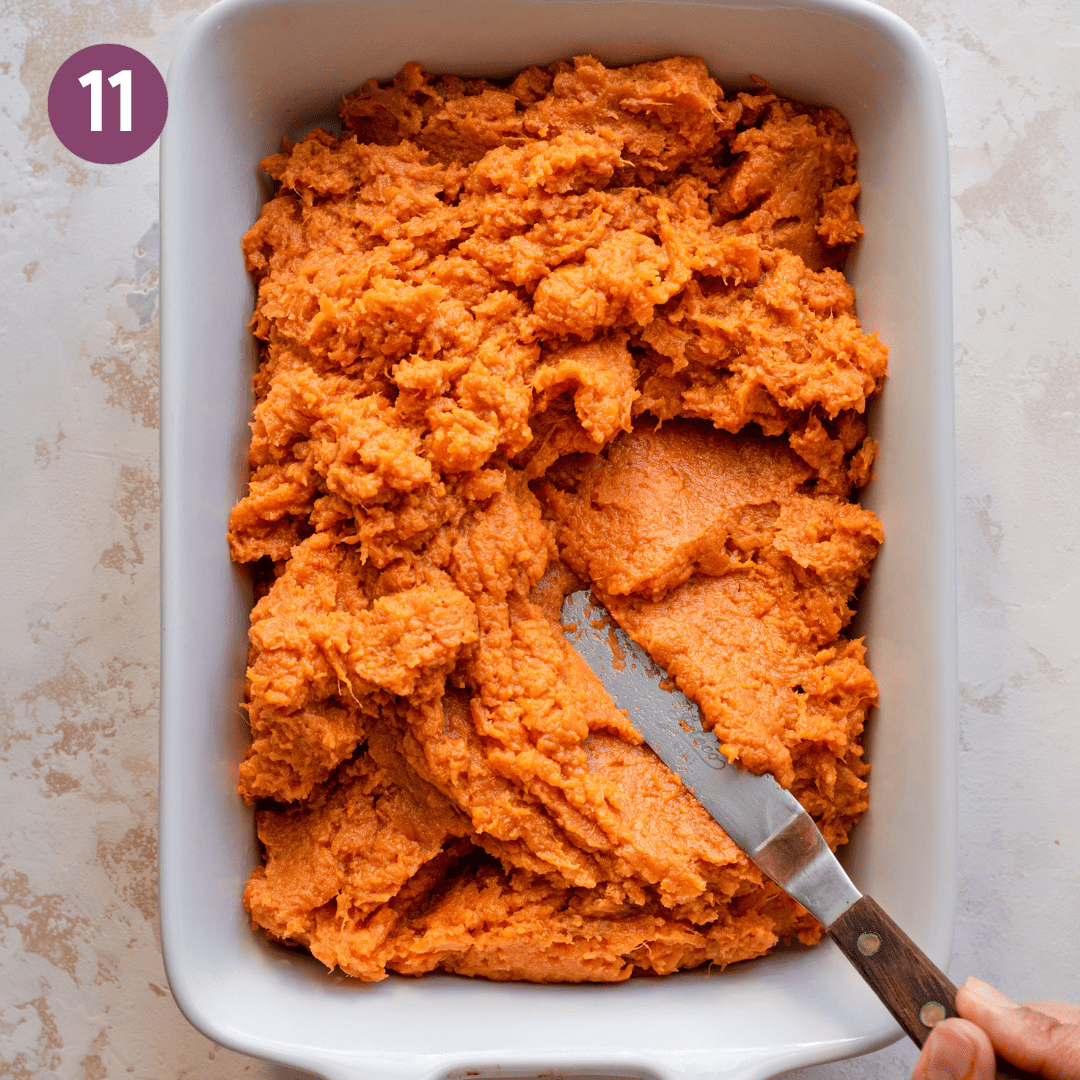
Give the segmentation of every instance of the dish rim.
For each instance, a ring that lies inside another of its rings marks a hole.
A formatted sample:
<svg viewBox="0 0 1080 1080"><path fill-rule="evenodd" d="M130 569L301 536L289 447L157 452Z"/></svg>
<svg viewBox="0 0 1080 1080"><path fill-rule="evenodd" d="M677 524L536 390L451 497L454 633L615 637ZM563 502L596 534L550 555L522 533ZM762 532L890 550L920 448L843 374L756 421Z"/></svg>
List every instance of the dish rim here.
<svg viewBox="0 0 1080 1080"><path fill-rule="evenodd" d="M162 488L161 577L162 618L160 871L163 951L169 980L179 1007L195 1026L217 1042L243 1052L342 1077L358 1076L349 1060L334 1061L334 1054L307 1056L250 1035L213 1014L206 993L194 984L177 928L181 915L175 882L180 874L173 840L179 833L187 805L171 762L185 723L172 692L185 641L172 624L172 614L184 608L185 576L193 560L183 553L185 530L181 514L182 496L192 481L182 462L182 448L191 415L184 401L184 341L178 325L189 312L181 304L183 263L174 255L181 245L184 170L179 157L187 149L178 130L184 121L190 88L184 84L199 48L224 23L267 9L309 11L331 0L222 0L193 21L171 65L168 83L175 125L163 135L161 180L162 256L161 376L162 386L161 463ZM937 108L933 118L940 129L929 138L944 156L945 203L934 228L944 236L944 269L936 250L938 285L944 280L944 309L934 313L934 351L949 354L948 371L938 372L941 393L931 404L936 432L945 434L944 458L932 498L938 509L945 508L937 540L944 550L937 577L951 601L951 612L942 610L941 640L946 651L951 643L952 688L955 692L955 561L952 453L951 306L948 227L947 143L940 83L918 36L897 16L864 0L802 0L796 3L745 2L725 3L721 0L650 0L638 6L804 11L864 21L904 50ZM757 1077L876 1048L897 1038L896 1029L881 1028L855 1040L842 1040L752 1062L731 1060L736 1076ZM513 1068L557 1068L587 1070L622 1068L641 1075L680 1076L673 1061L639 1054L622 1061L607 1048L590 1060L542 1060L534 1053L516 1062L500 1057L500 1076L514 1075ZM943 844L956 850L955 779L945 796L952 812L939 822ZM467 1063L451 1055L431 1066L425 1075L440 1075ZM955 776L955 751L948 737L942 740L943 769ZM951 944L951 911L947 941L936 940L930 954L943 964ZM955 856L951 883L945 882L938 892L955 894ZM578 0L574 7L601 6L597 0ZM358 0L357 7L370 6L378 0ZM940 171L940 159L928 167ZM955 705L950 716L955 729Z"/></svg>

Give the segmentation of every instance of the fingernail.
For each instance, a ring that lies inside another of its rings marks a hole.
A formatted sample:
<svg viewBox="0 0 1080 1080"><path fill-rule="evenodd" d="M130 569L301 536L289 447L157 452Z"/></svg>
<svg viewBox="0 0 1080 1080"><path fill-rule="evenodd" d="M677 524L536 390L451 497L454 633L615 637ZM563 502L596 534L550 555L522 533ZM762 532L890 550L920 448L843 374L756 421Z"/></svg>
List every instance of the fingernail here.
<svg viewBox="0 0 1080 1080"><path fill-rule="evenodd" d="M925 1074L926 1080L966 1080L973 1069L976 1058L976 1047L966 1035L950 1026L941 1026L934 1029L927 1040L928 1060Z"/></svg>
<svg viewBox="0 0 1080 1080"><path fill-rule="evenodd" d="M982 1003L996 1009L1008 1009L1017 1008L1016 1003L988 984L972 976L965 981L964 987L977 996Z"/></svg>

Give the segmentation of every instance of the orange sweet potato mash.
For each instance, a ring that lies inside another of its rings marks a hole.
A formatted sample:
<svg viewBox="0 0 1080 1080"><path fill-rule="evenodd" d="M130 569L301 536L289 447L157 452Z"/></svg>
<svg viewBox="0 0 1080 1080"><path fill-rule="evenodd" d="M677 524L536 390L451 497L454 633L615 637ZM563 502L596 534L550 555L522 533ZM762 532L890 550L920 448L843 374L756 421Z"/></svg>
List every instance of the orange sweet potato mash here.
<svg viewBox="0 0 1080 1080"><path fill-rule="evenodd" d="M524 71L507 84L428 75L410 63L389 86L370 82L341 102L342 136L318 130L261 163L280 186L242 242L259 294L252 327L260 341L248 493L231 513L232 558L253 564L257 585L245 695L252 736L238 789L254 805L264 856L244 894L253 921L273 940L305 947L328 966L365 980L440 970L503 980L605 981L758 957L786 939L815 943L823 929L754 867L637 735L565 639L558 620L564 593L586 584L699 704L727 755L791 788L838 846L867 805L860 736L877 691L860 641L844 638L853 596L883 539L879 520L852 500L875 456L861 415L886 378L886 347L861 329L841 267L858 236L856 147L839 113L779 98L766 87L726 96L699 59L681 57L614 70L587 56Z"/></svg>

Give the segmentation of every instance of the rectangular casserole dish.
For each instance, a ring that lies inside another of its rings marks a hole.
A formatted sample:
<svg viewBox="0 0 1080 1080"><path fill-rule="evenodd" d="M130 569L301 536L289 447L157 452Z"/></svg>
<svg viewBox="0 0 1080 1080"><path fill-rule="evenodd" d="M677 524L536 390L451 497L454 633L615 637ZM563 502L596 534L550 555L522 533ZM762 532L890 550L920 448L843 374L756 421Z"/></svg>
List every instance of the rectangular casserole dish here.
<svg viewBox="0 0 1080 1080"><path fill-rule="evenodd" d="M255 343L246 327L255 299L238 243L271 191L256 162L279 149L280 138L334 122L337 100L368 77L389 78L412 59L431 71L497 77L587 51L611 66L688 52L701 56L721 83L740 85L760 74L781 94L838 108L850 121L860 150L861 216L867 235L848 265L864 330L877 330L890 347L890 378L869 422L883 449L862 500L884 520L887 538L861 602L855 634L865 634L882 699L868 731L872 805L842 857L858 886L871 893L941 966L948 961L954 916L956 704L951 296L947 141L941 85L915 32L892 14L860 0L625 2L583 0L223 0L193 23L169 71L170 115L163 140L161 905L164 954L173 995L191 1023L219 1044L342 1080L551 1074L754 1078L879 1048L900 1031L834 946L788 950L714 974L702 971L609 985L541 986L430 976L365 985L325 971L313 958L273 946L250 927L240 894L258 856L251 813L235 793L236 771L248 738L241 697L252 589L246 571L231 564L225 538L229 510L246 489Z"/></svg>

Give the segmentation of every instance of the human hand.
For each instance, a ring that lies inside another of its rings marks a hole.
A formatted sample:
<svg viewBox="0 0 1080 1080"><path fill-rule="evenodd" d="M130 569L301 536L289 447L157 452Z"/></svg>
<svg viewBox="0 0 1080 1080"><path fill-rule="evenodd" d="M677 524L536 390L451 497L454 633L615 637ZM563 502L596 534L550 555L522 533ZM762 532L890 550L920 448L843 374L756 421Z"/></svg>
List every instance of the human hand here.
<svg viewBox="0 0 1080 1080"><path fill-rule="evenodd" d="M912 1080L995 1080L995 1053L1023 1069L1046 1080L1080 1080L1080 1006L1056 1002L1033 1002L1019 1006L993 988L977 979L970 977L956 993L956 1009L960 1017L943 1021L934 1028L926 1042L912 1074Z"/></svg>

